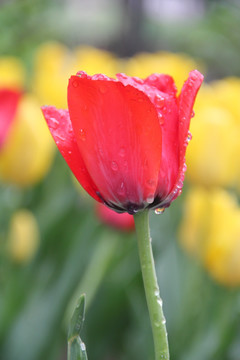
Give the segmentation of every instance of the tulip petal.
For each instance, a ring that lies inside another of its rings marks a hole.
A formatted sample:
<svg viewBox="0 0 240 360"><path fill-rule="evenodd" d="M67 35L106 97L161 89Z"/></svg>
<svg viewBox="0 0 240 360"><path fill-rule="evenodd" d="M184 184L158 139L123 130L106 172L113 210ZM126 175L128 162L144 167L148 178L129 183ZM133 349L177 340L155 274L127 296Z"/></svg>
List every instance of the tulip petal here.
<svg viewBox="0 0 240 360"><path fill-rule="evenodd" d="M196 70L190 72L187 80L184 84L179 97L179 140L180 148L185 150L181 152L180 162L181 164L185 156L186 146L187 145L188 133L190 124L190 120L192 116L193 112L193 107L196 96L199 89L202 83L203 79L203 75Z"/></svg>
<svg viewBox="0 0 240 360"><path fill-rule="evenodd" d="M52 106L42 106L42 111L52 135L60 152L75 176L85 190L97 201L102 202L102 200L97 196L98 190L91 178L87 170L81 155L78 148L74 134L69 116L68 110L64 110L58 109Z"/></svg>
<svg viewBox="0 0 240 360"><path fill-rule="evenodd" d="M15 116L18 104L21 95L22 94L16 91L5 89L1 89L0 92L0 147L3 145L6 137L13 121Z"/></svg>
<svg viewBox="0 0 240 360"><path fill-rule="evenodd" d="M166 201L167 205L165 206L169 206L170 202L174 200L182 191L184 177L186 169L185 158L186 149L189 142L191 138L191 135L189 131L190 121L193 114L193 107L196 96L204 78L202 74L196 70L190 72L187 80L184 84L178 99L179 115L179 168L178 177L175 185L173 190Z"/></svg>
<svg viewBox="0 0 240 360"><path fill-rule="evenodd" d="M145 206L144 203L153 201L157 183L161 157L161 130L156 109L145 94L134 87L128 85L124 86L121 82L108 80L95 80L84 77L72 76L69 82L68 93L68 103L71 121L78 145L85 164L90 175L101 192L101 196L109 203L120 205L135 204Z"/></svg>
<svg viewBox="0 0 240 360"><path fill-rule="evenodd" d="M154 87L160 91L169 95L171 95L175 96L177 91L176 86L172 77L168 75L155 73L149 76L144 80L144 84L150 85L150 86Z"/></svg>

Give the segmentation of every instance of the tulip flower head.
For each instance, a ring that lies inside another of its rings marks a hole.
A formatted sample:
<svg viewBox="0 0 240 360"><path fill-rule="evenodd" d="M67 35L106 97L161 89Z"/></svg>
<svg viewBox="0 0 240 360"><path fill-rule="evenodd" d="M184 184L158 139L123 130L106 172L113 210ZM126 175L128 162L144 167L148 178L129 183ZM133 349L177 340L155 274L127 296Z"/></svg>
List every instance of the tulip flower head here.
<svg viewBox="0 0 240 360"><path fill-rule="evenodd" d="M194 101L198 90L203 80L203 76L195 69L190 74L181 91L179 97L172 77L166 75L154 74L144 79L129 77L124 74L117 74L117 79L113 79L101 74L90 76L81 71L75 76L71 76L68 87L68 110L59 110L52 106L46 106L42 109L52 135L61 153L72 171L85 190L96 200L103 203L118 212L126 212L134 214L147 208L155 209L168 207L171 203L181 192L186 167L185 162L185 155L187 144L190 139L189 126L192 115Z"/></svg>

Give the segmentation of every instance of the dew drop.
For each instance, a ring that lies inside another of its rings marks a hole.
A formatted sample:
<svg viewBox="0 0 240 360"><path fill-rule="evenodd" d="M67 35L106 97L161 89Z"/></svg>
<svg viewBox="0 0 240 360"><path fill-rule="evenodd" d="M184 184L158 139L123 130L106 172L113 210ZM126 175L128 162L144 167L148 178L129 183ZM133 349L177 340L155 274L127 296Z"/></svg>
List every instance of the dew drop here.
<svg viewBox="0 0 240 360"><path fill-rule="evenodd" d="M101 94L105 94L107 91L108 90L106 86L102 84L100 85L99 86L99 91Z"/></svg>
<svg viewBox="0 0 240 360"><path fill-rule="evenodd" d="M191 142L190 141L192 138L192 134L189 132L188 131L187 142Z"/></svg>
<svg viewBox="0 0 240 360"><path fill-rule="evenodd" d="M163 303L161 298L160 297L157 301L160 306L161 306L161 308Z"/></svg>
<svg viewBox="0 0 240 360"><path fill-rule="evenodd" d="M79 84L77 80L74 80L72 83L73 87L76 88L77 88Z"/></svg>
<svg viewBox="0 0 240 360"><path fill-rule="evenodd" d="M164 118L162 114L160 113L158 113L159 124L162 125L164 124Z"/></svg>
<svg viewBox="0 0 240 360"><path fill-rule="evenodd" d="M81 108L83 108L81 109L85 111L88 110L88 106L86 104L82 104Z"/></svg>
<svg viewBox="0 0 240 360"><path fill-rule="evenodd" d="M165 208L158 208L156 209L155 210L155 214L160 215L161 213L162 215L165 210Z"/></svg>
<svg viewBox="0 0 240 360"><path fill-rule="evenodd" d="M56 129L57 129L57 128L59 125L59 121L55 118L51 117L50 119L51 123L51 128Z"/></svg>
<svg viewBox="0 0 240 360"><path fill-rule="evenodd" d="M72 153L71 149L70 151L69 149L68 154L71 155Z"/></svg>
<svg viewBox="0 0 240 360"><path fill-rule="evenodd" d="M125 148L123 147L121 147L119 151L119 155L120 157L124 157L126 152L125 153Z"/></svg>
<svg viewBox="0 0 240 360"><path fill-rule="evenodd" d="M80 346L82 351L85 352L86 350L85 344L82 342L81 341Z"/></svg>
<svg viewBox="0 0 240 360"><path fill-rule="evenodd" d="M117 193L120 195L124 195L125 193L125 186L124 182L121 182L119 188L117 189Z"/></svg>
<svg viewBox="0 0 240 360"><path fill-rule="evenodd" d="M165 317L163 317L162 322L163 325L166 324L166 321Z"/></svg>
<svg viewBox="0 0 240 360"><path fill-rule="evenodd" d="M154 179L151 179L147 180L147 186L151 188L154 188L156 185L156 181Z"/></svg>
<svg viewBox="0 0 240 360"><path fill-rule="evenodd" d="M79 132L80 132L80 137L82 141L85 141L86 139L86 135L85 130L81 128Z"/></svg>
<svg viewBox="0 0 240 360"><path fill-rule="evenodd" d="M150 196L149 194L146 200L147 203L150 204L154 201L154 194L150 194Z"/></svg>
<svg viewBox="0 0 240 360"><path fill-rule="evenodd" d="M154 99L155 105L160 108L161 108L163 107L165 102L164 103L164 98L161 96L157 94Z"/></svg>
<svg viewBox="0 0 240 360"><path fill-rule="evenodd" d="M192 110L191 117L192 119L195 115L195 114L194 110Z"/></svg>
<svg viewBox="0 0 240 360"><path fill-rule="evenodd" d="M113 171L117 171L118 169L118 164L114 161L111 162L111 167Z"/></svg>

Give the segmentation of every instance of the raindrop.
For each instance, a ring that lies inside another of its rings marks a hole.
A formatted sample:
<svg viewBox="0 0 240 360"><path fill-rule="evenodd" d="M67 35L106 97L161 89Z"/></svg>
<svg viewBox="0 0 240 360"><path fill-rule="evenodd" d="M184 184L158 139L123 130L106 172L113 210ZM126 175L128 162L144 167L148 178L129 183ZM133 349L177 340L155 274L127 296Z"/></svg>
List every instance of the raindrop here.
<svg viewBox="0 0 240 360"><path fill-rule="evenodd" d="M165 317L163 317L162 322L163 325L166 324L166 321Z"/></svg>
<svg viewBox="0 0 240 360"><path fill-rule="evenodd" d="M89 108L88 107L86 104L82 104L81 108L83 108L81 109L85 111Z"/></svg>
<svg viewBox="0 0 240 360"><path fill-rule="evenodd" d="M81 128L80 131L80 137L82 141L85 141L86 139L86 135L85 130Z"/></svg>
<svg viewBox="0 0 240 360"><path fill-rule="evenodd" d="M192 138L192 134L189 132L188 131L187 142L189 142Z"/></svg>
<svg viewBox="0 0 240 360"><path fill-rule="evenodd" d="M192 110L191 117L192 119L195 115L195 114L194 110Z"/></svg>
<svg viewBox="0 0 240 360"><path fill-rule="evenodd" d="M164 124L164 119L162 114L160 113L158 113L159 124L162 125Z"/></svg>
<svg viewBox="0 0 240 360"><path fill-rule="evenodd" d="M51 123L51 128L56 129L59 125L59 121L55 118L51 117L50 119Z"/></svg>
<svg viewBox="0 0 240 360"><path fill-rule="evenodd" d="M81 341L80 346L82 351L86 351L86 348L84 343L82 342Z"/></svg>
<svg viewBox="0 0 240 360"><path fill-rule="evenodd" d="M150 196L149 194L146 200L147 203L150 204L154 201L154 194L150 194Z"/></svg>
<svg viewBox="0 0 240 360"><path fill-rule="evenodd" d="M71 149L70 151L69 149L68 154L71 155L72 153Z"/></svg>
<svg viewBox="0 0 240 360"><path fill-rule="evenodd" d="M121 182L121 183L117 191L118 194L120 195L124 195L125 193L125 187L124 182Z"/></svg>
<svg viewBox="0 0 240 360"><path fill-rule="evenodd" d="M74 80L72 83L73 87L77 88L79 84L77 80Z"/></svg>
<svg viewBox="0 0 240 360"><path fill-rule="evenodd" d="M151 189L152 188L156 186L156 181L154 179L150 179L148 180L147 181L147 187L148 185Z"/></svg>
<svg viewBox="0 0 240 360"><path fill-rule="evenodd" d="M164 103L164 98L161 96L157 94L154 99L155 105L160 108L161 108L163 107L165 102Z"/></svg>
<svg viewBox="0 0 240 360"><path fill-rule="evenodd" d="M155 209L155 214L160 215L161 213L162 215L165 210L164 206L163 208L159 208Z"/></svg>
<svg viewBox="0 0 240 360"><path fill-rule="evenodd" d="M125 149L123 146L121 149L120 147L119 154L120 157L124 157L125 155Z"/></svg>
<svg viewBox="0 0 240 360"><path fill-rule="evenodd" d="M161 298L160 297L157 301L160 306L161 306L161 308L163 303Z"/></svg>
<svg viewBox="0 0 240 360"><path fill-rule="evenodd" d="M102 84L100 85L99 86L99 91L101 94L105 94L107 91L108 90L106 86Z"/></svg>
<svg viewBox="0 0 240 360"><path fill-rule="evenodd" d="M114 161L111 162L111 167L113 171L117 171L118 169L118 164Z"/></svg>

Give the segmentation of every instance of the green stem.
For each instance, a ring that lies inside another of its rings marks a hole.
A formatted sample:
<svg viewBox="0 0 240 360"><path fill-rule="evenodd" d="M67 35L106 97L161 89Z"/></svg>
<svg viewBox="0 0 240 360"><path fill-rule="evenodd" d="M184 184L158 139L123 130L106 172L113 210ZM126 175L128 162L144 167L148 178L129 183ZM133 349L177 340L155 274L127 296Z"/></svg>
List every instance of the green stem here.
<svg viewBox="0 0 240 360"><path fill-rule="evenodd" d="M150 233L149 228L149 212L145 210L134 215L135 225L137 235L139 254L144 285L147 302L150 318L152 328L155 352L155 360L169 360L169 353L167 335L166 327L165 325L166 321L163 314L162 305L162 301L160 297L159 288L157 280L152 250Z"/></svg>

